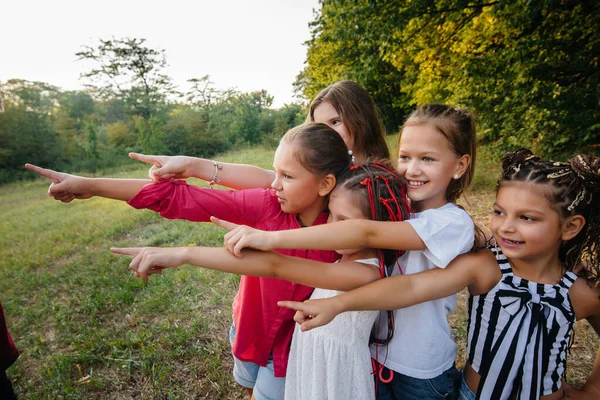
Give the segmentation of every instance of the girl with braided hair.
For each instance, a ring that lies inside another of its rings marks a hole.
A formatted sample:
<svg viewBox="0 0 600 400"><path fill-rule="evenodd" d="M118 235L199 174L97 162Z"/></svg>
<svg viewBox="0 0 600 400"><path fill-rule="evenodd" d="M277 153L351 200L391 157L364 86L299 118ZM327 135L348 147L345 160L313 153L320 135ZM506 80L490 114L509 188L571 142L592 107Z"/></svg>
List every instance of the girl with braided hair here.
<svg viewBox="0 0 600 400"><path fill-rule="evenodd" d="M341 257L336 263L331 264L285 256L272 252L247 251L243 259L236 258L223 248L184 247L180 248L113 248L112 252L134 256L130 266L138 276L145 278L154 273L161 273L164 268L175 267L187 263L231 273L284 279L303 284L316 287L310 299L328 298L384 277L389 274L385 267L393 265L402 251L367 248L336 250ZM300 333L297 325L292 341L285 387L285 399L363 399L374 398L374 384L371 374L370 352L368 348L369 334L379 313L375 311L362 311L345 314L327 327L318 332ZM330 213L329 222L351 219L369 219L377 221L402 221L410 216L404 183L391 165L383 162L373 162L367 164L350 166L338 178L336 187L330 195L329 206Z"/></svg>
<svg viewBox="0 0 600 400"><path fill-rule="evenodd" d="M502 176L498 183L496 200L490 224L493 240L488 249L458 257L444 269L436 269L417 274L399 276L373 283L330 299L285 304L307 317L303 325L305 331L327 323L338 314L350 310L373 310L405 307L456 293L466 287L469 291L467 361L459 393L461 399L535 399L552 400L572 396L572 388L562 382L565 374L567 351L572 340L574 321L586 318L600 335L600 291L598 287L600 266L598 243L600 224L600 158L580 154L564 163L541 160L526 149L504 154ZM595 368L578 398L600 398L600 363L596 362ZM574 269L583 263L588 267L575 273Z"/></svg>

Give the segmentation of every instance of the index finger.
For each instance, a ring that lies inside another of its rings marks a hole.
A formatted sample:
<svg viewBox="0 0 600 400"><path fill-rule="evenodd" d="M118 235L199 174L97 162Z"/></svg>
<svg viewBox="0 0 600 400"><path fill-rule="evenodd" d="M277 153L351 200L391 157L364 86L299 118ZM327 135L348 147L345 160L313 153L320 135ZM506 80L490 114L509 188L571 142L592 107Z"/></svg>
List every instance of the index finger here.
<svg viewBox="0 0 600 400"><path fill-rule="evenodd" d="M110 251L116 254L127 255L132 256L136 256L141 252L143 248L124 248L112 247L111 246Z"/></svg>
<svg viewBox="0 0 600 400"><path fill-rule="evenodd" d="M288 308L293 310L300 311L304 311L306 305L302 302L290 301L278 301L277 304L280 307Z"/></svg>
<svg viewBox="0 0 600 400"><path fill-rule="evenodd" d="M42 168L35 165L26 163L25 168L34 172L46 178L51 180L55 183L59 183L60 181L56 175L57 175L55 171L48 169Z"/></svg>
<svg viewBox="0 0 600 400"><path fill-rule="evenodd" d="M213 216L210 217L211 222L218 226L226 229L230 231L241 225L239 225L228 221L222 220Z"/></svg>
<svg viewBox="0 0 600 400"><path fill-rule="evenodd" d="M130 158L146 163L155 165L156 166L161 168L162 164L160 160L160 156L149 155L145 155L140 153L130 152L129 155Z"/></svg>

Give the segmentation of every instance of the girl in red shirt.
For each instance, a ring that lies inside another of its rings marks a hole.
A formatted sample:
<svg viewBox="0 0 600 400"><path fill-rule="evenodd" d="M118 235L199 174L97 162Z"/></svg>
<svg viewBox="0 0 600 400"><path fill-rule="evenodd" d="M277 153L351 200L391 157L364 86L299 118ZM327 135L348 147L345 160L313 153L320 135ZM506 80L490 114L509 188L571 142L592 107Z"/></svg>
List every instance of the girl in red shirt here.
<svg viewBox="0 0 600 400"><path fill-rule="evenodd" d="M274 157L275 178L270 189L253 189L236 191L207 189L189 185L183 180L165 180L154 183L148 180L126 179L88 178L52 171L27 164L27 168L51 180L48 194L63 202L97 196L126 201L135 208L148 208L160 213L163 217L207 222L213 216L265 230L292 229L325 223L327 219L327 199L336 182L336 176L349 166L351 157L343 140L337 132L325 124L309 123L290 129L282 139ZM294 326L294 312L277 307L277 300L292 300L303 301L309 297L313 288L276 279L243 276L241 280L239 290L233 305L234 325L237 332L231 344L236 361L233 377L243 386L254 391L255 398L283 398L284 384L289 348ZM334 251L282 250L281 253L326 262L332 262L338 257Z"/></svg>

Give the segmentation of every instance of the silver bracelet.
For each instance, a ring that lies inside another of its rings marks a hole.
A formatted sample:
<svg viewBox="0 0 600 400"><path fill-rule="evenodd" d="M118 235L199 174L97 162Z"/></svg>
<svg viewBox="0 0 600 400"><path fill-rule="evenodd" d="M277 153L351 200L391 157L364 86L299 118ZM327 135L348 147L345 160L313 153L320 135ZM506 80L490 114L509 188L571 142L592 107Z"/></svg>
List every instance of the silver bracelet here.
<svg viewBox="0 0 600 400"><path fill-rule="evenodd" d="M223 169L223 165L220 164L213 160L212 162L214 167L214 174L212 178L208 183L210 188L212 189L213 187L213 185L220 183L220 179L218 177L218 171Z"/></svg>

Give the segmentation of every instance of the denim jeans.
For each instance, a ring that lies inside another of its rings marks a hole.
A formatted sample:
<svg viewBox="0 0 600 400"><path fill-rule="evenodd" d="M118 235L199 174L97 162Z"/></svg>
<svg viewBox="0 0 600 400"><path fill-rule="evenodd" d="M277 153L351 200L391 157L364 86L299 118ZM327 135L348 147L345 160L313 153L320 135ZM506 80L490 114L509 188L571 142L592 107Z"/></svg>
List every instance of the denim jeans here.
<svg viewBox="0 0 600 400"><path fill-rule="evenodd" d="M256 400L283 400L285 389L285 377L274 377L274 366L271 358L265 367L261 366L252 362L245 362L238 359L232 354L234 362L233 376L237 383L244 387L253 389L253 395ZM233 343L236 333L236 329L233 324L230 330L230 343Z"/></svg>
<svg viewBox="0 0 600 400"><path fill-rule="evenodd" d="M376 382L377 388L377 400L433 400L444 399L453 400L457 399L457 391L460 378L460 372L453 366L438 376L430 379L422 379L410 377L394 371L392 381L388 383L384 383L379 380ZM388 377L391 371L384 367L383 376Z"/></svg>
<svg viewBox="0 0 600 400"><path fill-rule="evenodd" d="M464 367L461 371L460 385L458 397L459 400L474 400L477 398L476 397L475 393L471 390L466 382L464 375Z"/></svg>

